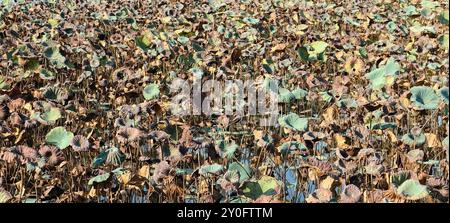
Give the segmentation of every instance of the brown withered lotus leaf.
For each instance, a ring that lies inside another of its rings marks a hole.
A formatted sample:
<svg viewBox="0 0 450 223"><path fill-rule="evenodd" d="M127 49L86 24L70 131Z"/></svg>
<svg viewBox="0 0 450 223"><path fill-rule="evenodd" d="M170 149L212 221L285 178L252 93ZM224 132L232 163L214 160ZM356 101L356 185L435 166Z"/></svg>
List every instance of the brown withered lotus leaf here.
<svg viewBox="0 0 450 223"><path fill-rule="evenodd" d="M153 131L149 133L149 137L157 141L161 141L170 139L170 135L167 133L163 131Z"/></svg>
<svg viewBox="0 0 450 223"><path fill-rule="evenodd" d="M10 192L9 192L3 188L1 186L0 188L0 203L8 203L12 198L13 200L13 197Z"/></svg>
<svg viewBox="0 0 450 223"><path fill-rule="evenodd" d="M125 120L122 118L116 118L114 123L114 127L120 127L118 128L123 127L129 127Z"/></svg>
<svg viewBox="0 0 450 223"><path fill-rule="evenodd" d="M357 157L360 159L365 158L373 154L374 152L375 154L375 150L372 148L364 148L366 149L361 149L358 153Z"/></svg>
<svg viewBox="0 0 450 223"><path fill-rule="evenodd" d="M344 66L345 71L350 74L356 74L356 75L360 74L364 71L365 67L363 60L361 58L355 57L351 56L353 57L349 57L345 63Z"/></svg>
<svg viewBox="0 0 450 223"><path fill-rule="evenodd" d="M184 146L189 146L191 143L193 139L192 133L191 132L189 126L183 126L183 130L181 136L181 138L179 140L180 144Z"/></svg>
<svg viewBox="0 0 450 223"><path fill-rule="evenodd" d="M431 187L441 187L446 185L447 184L448 186L448 181L444 180L443 178L431 177L426 179L426 184Z"/></svg>
<svg viewBox="0 0 450 223"><path fill-rule="evenodd" d="M424 151L419 149L414 149L416 150L412 150L407 153L406 156L410 162L415 162L421 160L423 160L424 156Z"/></svg>
<svg viewBox="0 0 450 223"><path fill-rule="evenodd" d="M364 194L367 203L385 203L384 195L383 191L379 189L374 189L376 190L368 191Z"/></svg>
<svg viewBox="0 0 450 223"><path fill-rule="evenodd" d="M411 127L410 133L414 136L419 136L422 132L422 128L421 128L417 126L412 128Z"/></svg>
<svg viewBox="0 0 450 223"><path fill-rule="evenodd" d="M323 174L327 174L333 170L333 167L331 163L324 161L319 160L316 158L312 157L308 157L307 161L309 165L310 165L317 168Z"/></svg>
<svg viewBox="0 0 450 223"><path fill-rule="evenodd" d="M348 160L352 159L352 156L346 151L348 150L342 149L336 149L336 156L340 159L344 160Z"/></svg>
<svg viewBox="0 0 450 223"><path fill-rule="evenodd" d="M25 120L24 124L24 128L29 129L31 129L37 126L37 121L33 119L29 120Z"/></svg>
<svg viewBox="0 0 450 223"><path fill-rule="evenodd" d="M4 150L1 154L1 159L4 160L9 163L24 164L28 162L34 162L39 158L39 154L36 150L32 148L27 146L22 145L20 146L15 146Z"/></svg>
<svg viewBox="0 0 450 223"><path fill-rule="evenodd" d="M385 169L383 165L379 164L378 164L375 162L371 162L365 166L365 173L372 175L378 175L382 173L383 173L384 169Z"/></svg>
<svg viewBox="0 0 450 223"><path fill-rule="evenodd" d="M42 146L39 150L39 154L45 159L46 163L47 166L52 167L53 167L65 160L64 154L61 150L54 146L50 146L44 145L46 146Z"/></svg>
<svg viewBox="0 0 450 223"><path fill-rule="evenodd" d="M71 142L71 146L74 151L79 152L88 151L90 146L90 144L87 138L81 135L77 135L75 136L74 136Z"/></svg>
<svg viewBox="0 0 450 223"><path fill-rule="evenodd" d="M303 135L304 140L314 141L323 139L326 135L324 133L320 132L316 132L308 131L309 132L305 132Z"/></svg>
<svg viewBox="0 0 450 223"><path fill-rule="evenodd" d="M11 113L8 119L8 121L11 125L12 126L16 127L24 125L26 118L26 117L17 112L12 112L14 113Z"/></svg>
<svg viewBox="0 0 450 223"><path fill-rule="evenodd" d="M7 103L10 99L10 98L7 94L3 94L1 95L0 96L0 104L4 105L8 104Z"/></svg>
<svg viewBox="0 0 450 223"><path fill-rule="evenodd" d="M0 154L1 155L0 158L8 163L15 163L22 162L23 157L20 150L19 151L18 147L12 147L10 148L2 149L1 153Z"/></svg>
<svg viewBox="0 0 450 223"><path fill-rule="evenodd" d="M8 103L8 107L10 112L15 112L19 111L20 107L21 109L25 103L25 100L21 98L17 98L17 99L12 100Z"/></svg>
<svg viewBox="0 0 450 223"><path fill-rule="evenodd" d="M371 155L367 158L367 162L372 162L378 164L379 164L383 162L384 158L379 152L375 152L375 153Z"/></svg>
<svg viewBox="0 0 450 223"><path fill-rule="evenodd" d="M132 71L127 68L122 68L115 70L112 74L112 78L113 82L125 82L129 80L132 76Z"/></svg>
<svg viewBox="0 0 450 223"><path fill-rule="evenodd" d="M123 105L122 107L121 105L120 112L123 114L130 114L135 115L139 114L142 110L140 106L136 105Z"/></svg>
<svg viewBox="0 0 450 223"><path fill-rule="evenodd" d="M333 196L333 194L329 189L317 188L314 193L309 195L307 199L306 197L306 202L309 203L326 203L330 202Z"/></svg>
<svg viewBox="0 0 450 223"><path fill-rule="evenodd" d="M9 114L9 110L7 106L5 105L1 105L0 103L0 120L5 120L7 119Z"/></svg>
<svg viewBox="0 0 450 223"><path fill-rule="evenodd" d="M153 176L152 177L153 180L158 184L162 183L163 179L167 176L168 176L169 172L171 169L171 167L167 161L161 161L160 163L156 164Z"/></svg>
<svg viewBox="0 0 450 223"><path fill-rule="evenodd" d="M19 150L23 156L25 160L25 161L30 162L34 162L39 158L39 154L37 150L33 148L27 146L23 146L17 146Z"/></svg>
<svg viewBox="0 0 450 223"><path fill-rule="evenodd" d="M124 143L134 142L140 140L144 135L142 131L136 128L130 127L120 127L116 134L116 139L117 139L119 143Z"/></svg>
<svg viewBox="0 0 450 223"><path fill-rule="evenodd" d="M268 195L262 195L252 202L253 203L283 203L283 202L276 198L276 197Z"/></svg>
<svg viewBox="0 0 450 223"><path fill-rule="evenodd" d="M44 201L58 198L60 195L64 193L64 190L61 188L57 186L49 186L44 192L41 198Z"/></svg>
<svg viewBox="0 0 450 223"><path fill-rule="evenodd" d="M360 200L362 193L358 187L352 184L348 185L346 185L343 189L342 193L341 191L339 202L342 203L356 203Z"/></svg>

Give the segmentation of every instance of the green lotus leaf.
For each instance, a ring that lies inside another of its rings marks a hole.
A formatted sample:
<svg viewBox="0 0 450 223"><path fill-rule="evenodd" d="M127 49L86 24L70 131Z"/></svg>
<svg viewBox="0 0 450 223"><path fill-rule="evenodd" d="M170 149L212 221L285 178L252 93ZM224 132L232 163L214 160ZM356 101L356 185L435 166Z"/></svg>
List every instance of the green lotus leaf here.
<svg viewBox="0 0 450 223"><path fill-rule="evenodd" d="M358 106L358 105L357 101L352 98L345 98L343 99L342 99L336 102L336 104L337 104L339 108L357 108Z"/></svg>
<svg viewBox="0 0 450 223"><path fill-rule="evenodd" d="M279 98L278 97L279 101L279 102L286 103L288 103L296 97L287 89L283 88L279 88L279 96L278 94Z"/></svg>
<svg viewBox="0 0 450 223"><path fill-rule="evenodd" d="M371 84L371 88L375 90L383 88L385 85L385 79L384 68L378 68L374 70L367 74L366 73L366 78L369 79L369 80Z"/></svg>
<svg viewBox="0 0 450 223"><path fill-rule="evenodd" d="M239 183L241 183L249 179L250 179L251 175L251 170L248 165L242 164L237 162L233 162L228 165L228 171L237 171L239 174Z"/></svg>
<svg viewBox="0 0 450 223"><path fill-rule="evenodd" d="M111 174L109 173L103 173L105 174L98 175L94 177L93 177L88 181L88 185L91 186L97 185L97 184L105 182L110 179Z"/></svg>
<svg viewBox="0 0 450 223"><path fill-rule="evenodd" d="M289 155L288 154L293 152L296 150L306 150L307 148L303 143L295 141L284 142L280 147L279 145L278 150L281 154L285 155Z"/></svg>
<svg viewBox="0 0 450 223"><path fill-rule="evenodd" d="M273 92L276 92L275 88L276 90L278 85L278 80L271 78L266 77L263 82L263 87L266 91L270 91L269 90Z"/></svg>
<svg viewBox="0 0 450 223"><path fill-rule="evenodd" d="M309 45L314 49L311 51L309 51L309 54L312 55L317 55L324 52L328 46L328 44L326 42L322 41L316 41L314 42L313 42Z"/></svg>
<svg viewBox="0 0 450 223"><path fill-rule="evenodd" d="M294 89L291 93L294 95L295 99L299 100L304 98L306 97L308 93L307 91L300 88L295 88L297 89Z"/></svg>
<svg viewBox="0 0 450 223"><path fill-rule="evenodd" d="M46 58L49 59L52 64L57 66L57 68L61 68L66 66L66 59L60 52L58 47L47 47L44 51L44 53L43 53Z"/></svg>
<svg viewBox="0 0 450 223"><path fill-rule="evenodd" d="M48 143L56 146L61 149L63 149L69 146L72 139L73 139L74 135L72 132L66 130L64 127L60 126L61 127L56 127L49 131L46 136L46 142L48 142Z"/></svg>
<svg viewBox="0 0 450 223"><path fill-rule="evenodd" d="M305 47L300 47L297 51L297 52L301 59L305 61L309 61L310 60L309 58L310 56L307 48Z"/></svg>
<svg viewBox="0 0 450 223"><path fill-rule="evenodd" d="M395 75L401 68L400 64L396 62L393 58L389 58L384 67L384 71L385 75Z"/></svg>
<svg viewBox="0 0 450 223"><path fill-rule="evenodd" d="M391 32L391 33L395 31L398 27L395 22L391 21L390 22L386 24L386 26L389 32Z"/></svg>
<svg viewBox="0 0 450 223"><path fill-rule="evenodd" d="M41 69L39 73L39 77L44 80L50 80L55 79L55 74L52 72L45 69Z"/></svg>
<svg viewBox="0 0 450 223"><path fill-rule="evenodd" d="M39 116L45 121L50 123L54 123L54 122L62 117L61 114L60 109L55 107L51 107Z"/></svg>
<svg viewBox="0 0 450 223"><path fill-rule="evenodd" d="M192 174L193 170L191 169L183 169L177 168L175 169L175 173L177 176L182 175L187 175Z"/></svg>
<svg viewBox="0 0 450 223"><path fill-rule="evenodd" d="M157 84L149 84L144 88L143 93L144 97L146 100L150 100L156 98L159 94L160 93L159 88Z"/></svg>
<svg viewBox="0 0 450 223"><path fill-rule="evenodd" d="M49 87L43 92L43 96L47 99L51 101L56 101L60 102L64 101L68 98L69 94L67 90L63 88L57 87Z"/></svg>
<svg viewBox="0 0 450 223"><path fill-rule="evenodd" d="M414 15L418 14L415 6L414 5L410 5L406 7L402 10L404 11L406 15Z"/></svg>
<svg viewBox="0 0 450 223"><path fill-rule="evenodd" d="M143 35L137 36L135 39L136 45L144 51L148 51L152 43L151 33L146 33Z"/></svg>
<svg viewBox="0 0 450 223"><path fill-rule="evenodd" d="M449 25L449 14L448 10L446 10L442 12L439 16L439 20L442 24L447 25Z"/></svg>
<svg viewBox="0 0 450 223"><path fill-rule="evenodd" d="M448 136L442 140L442 144L445 149L446 147L448 151L449 145L449 136Z"/></svg>
<svg viewBox="0 0 450 223"><path fill-rule="evenodd" d="M8 81L8 78L4 76L0 76L0 90L6 89L9 88L10 84Z"/></svg>
<svg viewBox="0 0 450 223"><path fill-rule="evenodd" d="M194 67L190 69L190 72L193 74L194 78L198 80L202 78L204 73L202 69L197 67Z"/></svg>
<svg viewBox="0 0 450 223"><path fill-rule="evenodd" d="M93 168L97 168L104 164L106 161L108 153L107 149L106 151L100 152L99 155L96 156L93 160L91 164L92 169Z"/></svg>
<svg viewBox="0 0 450 223"><path fill-rule="evenodd" d="M244 22L250 24L258 24L260 20L258 19L247 17L243 19Z"/></svg>
<svg viewBox="0 0 450 223"><path fill-rule="evenodd" d="M182 36L181 36L177 38L177 41L184 45L188 43L190 41L188 37Z"/></svg>
<svg viewBox="0 0 450 223"><path fill-rule="evenodd" d="M324 91L322 92L317 93L321 96L321 97L323 101L327 102L331 102L333 100L333 96L328 93L329 92Z"/></svg>
<svg viewBox="0 0 450 223"><path fill-rule="evenodd" d="M397 194L398 194L404 197L409 200L417 200L422 199L428 196L429 192L426 186L420 184L420 182L416 180L408 179L400 185L397 189Z"/></svg>
<svg viewBox="0 0 450 223"><path fill-rule="evenodd" d="M31 59L27 61L24 66L24 70L27 71L34 71L38 69L40 65L38 60L36 59Z"/></svg>
<svg viewBox="0 0 450 223"><path fill-rule="evenodd" d="M215 174L216 174L222 171L223 170L223 166L219 164L213 164L209 165L204 165L199 169L199 173L203 175L210 173Z"/></svg>
<svg viewBox="0 0 450 223"><path fill-rule="evenodd" d="M417 162L424 165L428 165L433 166L439 165L440 161L438 160L428 160L426 161L419 161Z"/></svg>
<svg viewBox="0 0 450 223"><path fill-rule="evenodd" d="M107 155L105 160L107 164L110 164L116 166L120 165L125 159L126 158L124 154L123 155L119 148L113 146L113 147L110 148L106 150Z"/></svg>
<svg viewBox="0 0 450 223"><path fill-rule="evenodd" d="M408 133L408 134L403 135L402 140L404 143L410 146L417 145L415 146L420 146L424 144L426 140L426 138L424 134L422 133L417 136L411 135L413 134Z"/></svg>
<svg viewBox="0 0 450 223"><path fill-rule="evenodd" d="M231 143L229 143L224 140L220 140L215 144L217 145L216 148L218 150L219 154L222 158L226 158L231 159L234 155L235 152L238 147L238 145L233 142Z"/></svg>
<svg viewBox="0 0 450 223"><path fill-rule="evenodd" d="M439 91L439 93L443 100L448 106L449 104L449 87L442 87Z"/></svg>
<svg viewBox="0 0 450 223"><path fill-rule="evenodd" d="M365 75L366 78L370 81L370 85L373 90L378 90L383 88L384 86L393 84L393 83L397 76L397 72L400 71L401 67L399 63L396 62L393 58L389 58L385 65L373 70Z"/></svg>
<svg viewBox="0 0 450 223"><path fill-rule="evenodd" d="M278 121L281 126L284 127L295 130L300 131L306 131L308 127L308 118L300 118L297 114L293 113L289 113L288 115L285 115L279 118Z"/></svg>
<svg viewBox="0 0 450 223"><path fill-rule="evenodd" d="M119 167L111 171L115 176L119 176L127 172L127 170L122 167Z"/></svg>
<svg viewBox="0 0 450 223"><path fill-rule="evenodd" d="M440 3L436 1L422 0L421 3L421 5L423 8L434 9L440 5Z"/></svg>
<svg viewBox="0 0 450 223"><path fill-rule="evenodd" d="M402 183L411 178L410 172L408 171L401 171L396 173L391 176L391 181L392 183L395 187L399 187Z"/></svg>
<svg viewBox="0 0 450 223"><path fill-rule="evenodd" d="M444 50L448 51L449 47L449 35L447 34L443 34L445 35L441 35L438 39L439 44Z"/></svg>
<svg viewBox="0 0 450 223"><path fill-rule="evenodd" d="M420 23L416 22L410 27L410 31L414 33L420 34L425 33L432 33L432 34L436 33L435 27L433 26L422 26Z"/></svg>
<svg viewBox="0 0 450 223"><path fill-rule="evenodd" d="M277 195L280 191L280 189L282 185L282 183L278 181L274 178L269 176L263 176L261 179L255 182L245 182L243 186L243 193L245 196L255 200L261 196L263 195L272 196Z"/></svg>
<svg viewBox="0 0 450 223"><path fill-rule="evenodd" d="M383 130L391 128L391 129L395 129L397 126L397 124L393 122L389 122L387 123L377 123L372 126L371 129L377 130L378 129Z"/></svg>
<svg viewBox="0 0 450 223"><path fill-rule="evenodd" d="M435 109L439 106L440 100L440 98L435 92L432 88L425 86L416 86L410 89L411 94L412 94L410 99L414 106L415 106L420 109Z"/></svg>

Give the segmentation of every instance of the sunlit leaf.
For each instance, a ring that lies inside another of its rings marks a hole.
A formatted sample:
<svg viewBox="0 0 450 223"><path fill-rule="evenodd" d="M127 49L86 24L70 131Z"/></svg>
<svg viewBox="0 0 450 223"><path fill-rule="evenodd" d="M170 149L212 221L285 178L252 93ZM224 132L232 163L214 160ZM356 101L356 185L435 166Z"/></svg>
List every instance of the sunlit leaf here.
<svg viewBox="0 0 450 223"><path fill-rule="evenodd" d="M48 143L56 146L61 149L63 149L69 146L72 139L73 139L74 135L72 132L66 130L64 127L60 126L54 128L48 132L45 138Z"/></svg>

